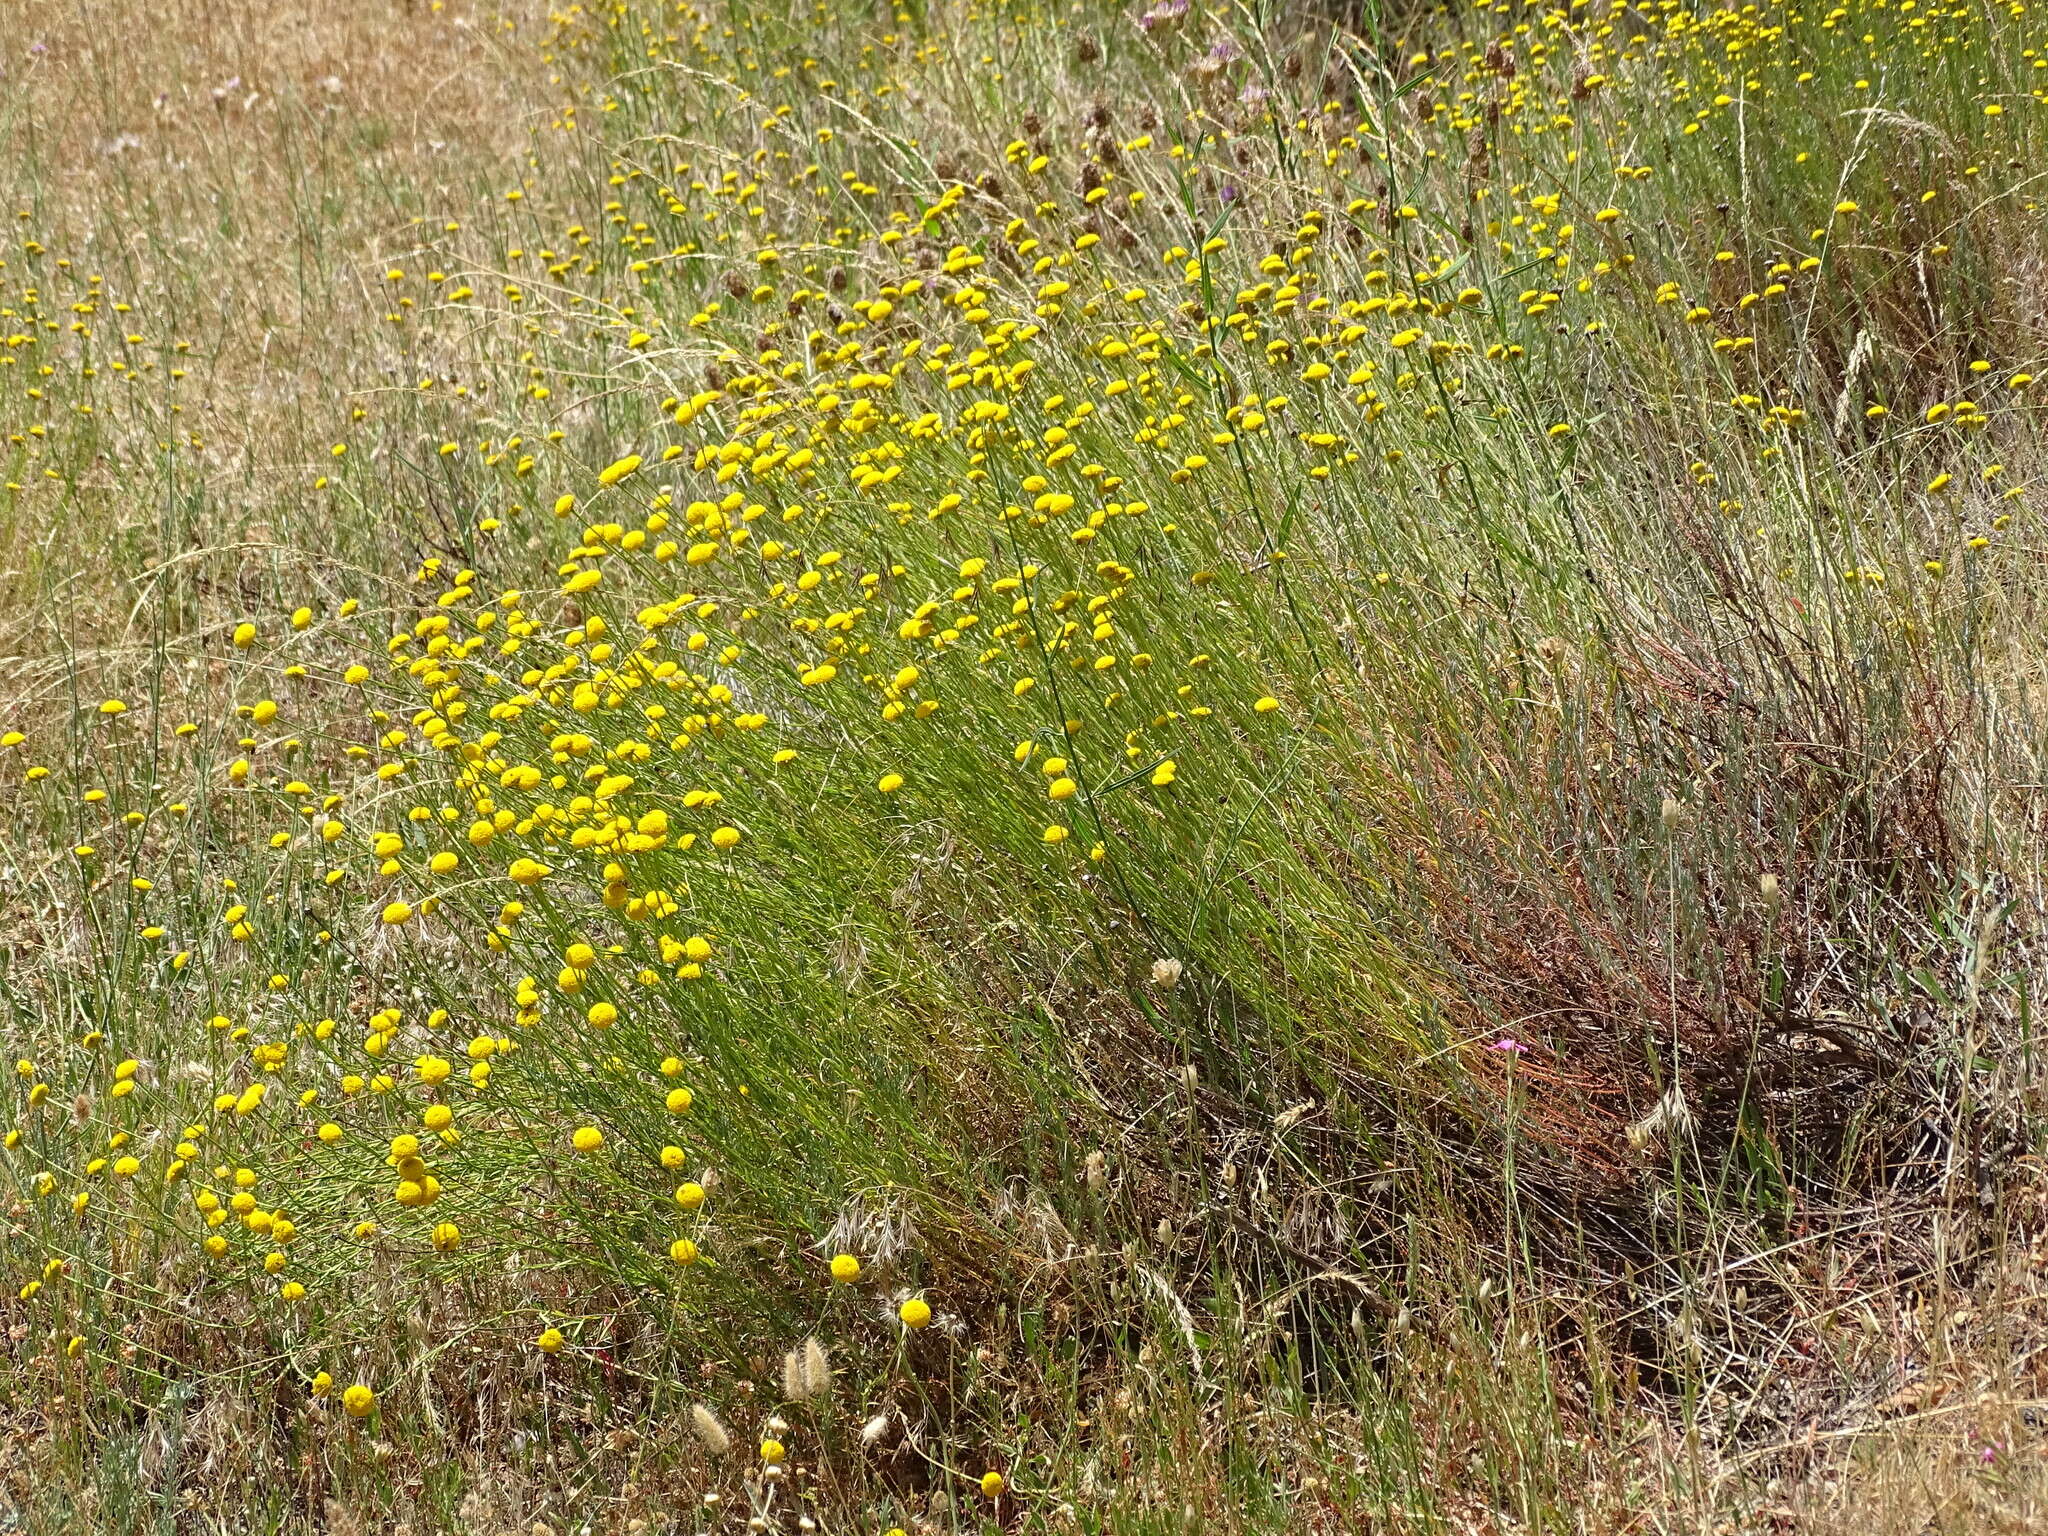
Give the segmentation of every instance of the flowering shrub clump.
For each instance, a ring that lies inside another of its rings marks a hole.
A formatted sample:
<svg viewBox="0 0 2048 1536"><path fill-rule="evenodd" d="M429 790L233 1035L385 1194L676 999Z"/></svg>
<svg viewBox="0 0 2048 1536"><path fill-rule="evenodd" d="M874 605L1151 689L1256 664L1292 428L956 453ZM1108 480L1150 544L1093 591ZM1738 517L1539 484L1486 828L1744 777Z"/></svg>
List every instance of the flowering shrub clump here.
<svg viewBox="0 0 2048 1536"><path fill-rule="evenodd" d="M1525 1189L1653 1206L1679 1137L1763 1137L1791 1183L1868 1179L1919 1101L1878 1095L1867 1053L1770 1053L1831 1008L1877 1031L1904 974L1888 932L1956 945L1955 878L2031 858L2001 818L2024 779L2023 676L1975 669L2026 644L2042 315L2007 270L2039 251L2045 39L2024 5L1491 5L1361 40L1288 6L1259 33L1240 11L942 5L887 21L627 2L558 16L542 38L560 93L516 178L399 230L368 272L389 320L274 496L304 540L237 589L157 550L155 646L76 663L84 692L0 735L13 892L36 936L6 982L19 1043L4 1140L14 1316L116 1374L252 1353L365 1427L405 1414L430 1368L388 1325L393 1295L444 1297L475 1348L547 1373L606 1368L630 1320L688 1359L785 1358L777 1404L730 1395L686 1410L709 1456L759 1429L746 1481L770 1503L844 1367L871 1446L921 1421L933 1476L1000 1509L1030 1492L1013 1433L975 1393L942 1394L1020 1295L1123 1320L1220 1276L1401 1269L1402 1226L1427 1190L1491 1215L1505 1148ZM14 519L58 517L63 487L201 455L185 379L196 346L141 290L45 244L30 211L0 271L0 394ZM139 446L99 463L113 421Z"/></svg>

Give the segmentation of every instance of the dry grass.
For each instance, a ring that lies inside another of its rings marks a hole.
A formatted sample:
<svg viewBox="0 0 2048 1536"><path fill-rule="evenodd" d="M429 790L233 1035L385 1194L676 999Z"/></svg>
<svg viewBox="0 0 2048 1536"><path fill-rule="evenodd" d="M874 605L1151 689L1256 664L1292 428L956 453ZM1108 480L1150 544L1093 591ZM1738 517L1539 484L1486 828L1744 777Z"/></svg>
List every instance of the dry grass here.
<svg viewBox="0 0 2048 1536"><path fill-rule="evenodd" d="M0 14L0 63L8 88L0 109L0 203L78 270L100 271L188 342L192 382L178 426L178 471L157 481L164 502L189 497L192 477L204 482L203 519L169 548L156 527L161 512L105 474L88 478L104 490L43 527L8 528L0 570L0 607L23 666L61 629L83 645L121 643L104 621L129 607L128 583L156 561L242 547L258 561L279 536L275 503L325 451L316 424L335 415L337 381L370 382L366 359L389 378L382 268L468 209L525 147L531 117L542 109L540 67L533 49L506 43L543 8L374 0L358 4L175 0L159 5L57 0ZM112 418L108 460L156 457L160 445ZM66 573L54 594L41 572ZM25 638L35 617L45 640Z"/></svg>
<svg viewBox="0 0 2048 1536"><path fill-rule="evenodd" d="M329 387L375 340L385 307L376 265L419 244L419 220L460 216L495 171L524 150L532 115L544 109L531 52L502 43L513 18L539 11L375 0L349 5L183 0L145 7L98 0L59 0L10 12L0 44L11 84L5 194L63 241L75 260L100 264L133 288L178 295L214 385L207 427L225 443L249 451L293 419L296 396Z"/></svg>

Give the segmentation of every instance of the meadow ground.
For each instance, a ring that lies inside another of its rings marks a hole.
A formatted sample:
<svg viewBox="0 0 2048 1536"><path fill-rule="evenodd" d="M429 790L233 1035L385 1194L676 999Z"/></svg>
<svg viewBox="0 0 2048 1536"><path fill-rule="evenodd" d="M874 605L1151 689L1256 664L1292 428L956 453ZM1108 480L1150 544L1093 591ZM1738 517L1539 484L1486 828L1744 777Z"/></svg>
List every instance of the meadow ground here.
<svg viewBox="0 0 2048 1536"><path fill-rule="evenodd" d="M2048 1111L2031 1002L2048 976L2042 391L2048 390L2048 18L2024 2L1358 4L409 0L59 0L0 12L0 1025L9 1046L0 1152L0 1530L146 1532L1965 1532L2037 1529L2048 1516Z"/></svg>

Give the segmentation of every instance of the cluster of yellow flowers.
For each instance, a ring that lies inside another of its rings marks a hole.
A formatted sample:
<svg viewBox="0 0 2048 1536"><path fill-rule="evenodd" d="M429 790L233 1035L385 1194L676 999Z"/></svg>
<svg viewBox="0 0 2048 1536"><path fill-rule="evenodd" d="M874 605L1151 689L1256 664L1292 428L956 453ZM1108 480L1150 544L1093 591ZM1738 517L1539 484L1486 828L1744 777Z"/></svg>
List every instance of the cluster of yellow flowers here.
<svg viewBox="0 0 2048 1536"><path fill-rule="evenodd" d="M393 1258L441 1276L538 1253L653 1294L834 1282L848 1329L918 1334L935 1323L913 1253L859 1253L827 1229L916 1181L970 1176L973 1156L870 1118L936 1115L928 1084L901 1081L894 1028L966 1077L1010 1069L951 1054L951 981L920 1003L853 1002L868 935L1000 928L1027 910L1117 913L1116 959L1228 972L1234 944L1279 972L1342 920L1270 900L1230 850L1288 844L1290 777L1306 755L1399 752L1365 721L1391 652L1362 638L1374 624L1419 648L1449 613L1500 612L1486 664L1529 669L1518 620L1585 635L1575 570L1630 587L1629 530L1589 530L1576 487L1666 458L1787 598L1857 604L1887 634L1938 623L1942 577L1989 568L2025 491L2002 461L2022 437L2036 361L1993 355L2000 315L1937 400L1899 399L1891 364L1865 348L1816 381L1817 337L1855 340L1864 299L1903 262L1974 273L1973 208L1992 196L2038 216L2011 154L2038 141L2048 77L2020 6L1572 4L1479 7L1499 32L1307 61L1163 4L1081 119L912 143L910 97L1019 68L969 44L1023 25L976 11L862 42L828 65L764 21L626 7L563 17L550 47L576 82L605 58L677 61L719 83L705 104L677 106L669 71L569 92L521 186L379 266L409 357L460 356L396 404L351 412L310 481L340 521L376 507L408 456L470 513L445 545L385 586L291 592L199 635L237 701L228 719L186 723L141 689L87 703L66 733L0 735L13 804L66 831L41 881L93 917L97 962L148 998L20 1059L4 1175L22 1188L19 1300L61 1309L65 1276L122 1276L182 1254L258 1310L343 1337L355 1279ZM80 422L183 370L127 300L27 237L0 267L0 395L25 502L77 475ZM1910 172L1837 123L1792 128L1817 77L1891 112L1878 81L1946 70L1975 113ZM1841 448L1890 466L1899 515L1817 533L1796 493ZM579 1315L536 1299L516 1329L521 1347L574 1356ZM1751 201L1678 227L1668 212L1732 175ZM592 153L602 154L602 199L577 203ZM1039 85L1071 81L1064 53L1042 53ZM356 1419L379 1402L360 1382L340 1396ZM647 128L616 156L587 143Z"/></svg>

